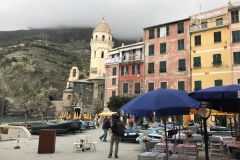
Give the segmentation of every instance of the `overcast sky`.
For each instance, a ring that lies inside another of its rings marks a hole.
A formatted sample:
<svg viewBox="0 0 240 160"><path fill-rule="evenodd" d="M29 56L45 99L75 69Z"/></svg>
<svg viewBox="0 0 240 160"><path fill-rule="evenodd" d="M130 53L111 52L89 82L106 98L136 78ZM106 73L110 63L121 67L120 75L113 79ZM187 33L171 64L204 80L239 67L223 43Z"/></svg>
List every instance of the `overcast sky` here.
<svg viewBox="0 0 240 160"><path fill-rule="evenodd" d="M112 31L115 38L123 39L130 38L128 39L142 38L143 28L159 24L173 21L186 18L190 15L195 14L200 12L200 4L202 12L213 9L225 6L228 4L229 0L0 0L0 31L4 31L24 29L28 29L28 27L39 28L45 28L62 26L71 27L90 27L95 28L101 21L104 14L106 23L108 24ZM240 1L240 0L232 0L232 3Z"/></svg>

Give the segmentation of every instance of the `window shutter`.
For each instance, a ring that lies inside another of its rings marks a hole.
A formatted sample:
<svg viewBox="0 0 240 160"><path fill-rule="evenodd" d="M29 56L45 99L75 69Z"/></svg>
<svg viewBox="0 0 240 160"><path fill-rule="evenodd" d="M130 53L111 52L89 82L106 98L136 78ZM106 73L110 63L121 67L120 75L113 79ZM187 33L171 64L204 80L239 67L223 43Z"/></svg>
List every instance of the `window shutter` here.
<svg viewBox="0 0 240 160"><path fill-rule="evenodd" d="M132 65L132 75L136 74L135 73L135 65Z"/></svg>
<svg viewBox="0 0 240 160"><path fill-rule="evenodd" d="M137 67L137 71L138 73L136 74L140 74L140 64L138 64Z"/></svg>
<svg viewBox="0 0 240 160"><path fill-rule="evenodd" d="M167 25L166 28L166 35L169 36L169 25Z"/></svg>
<svg viewBox="0 0 240 160"><path fill-rule="evenodd" d="M124 67L121 67L121 75L124 75Z"/></svg>
<svg viewBox="0 0 240 160"><path fill-rule="evenodd" d="M126 66L126 72L129 73L128 70L128 66Z"/></svg>
<svg viewBox="0 0 240 160"><path fill-rule="evenodd" d="M237 79L238 84L240 84L240 79Z"/></svg>
<svg viewBox="0 0 240 160"><path fill-rule="evenodd" d="M157 36L159 39L160 35L160 28L157 28Z"/></svg>

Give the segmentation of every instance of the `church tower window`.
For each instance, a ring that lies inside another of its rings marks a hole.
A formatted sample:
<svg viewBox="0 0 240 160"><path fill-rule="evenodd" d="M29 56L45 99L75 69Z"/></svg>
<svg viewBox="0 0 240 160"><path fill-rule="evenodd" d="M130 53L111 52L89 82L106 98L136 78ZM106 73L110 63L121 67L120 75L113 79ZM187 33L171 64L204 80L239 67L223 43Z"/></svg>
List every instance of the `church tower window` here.
<svg viewBox="0 0 240 160"><path fill-rule="evenodd" d="M94 51L94 58L96 58L96 51Z"/></svg>
<svg viewBox="0 0 240 160"><path fill-rule="evenodd" d="M76 77L76 69L74 69L73 72L73 77Z"/></svg>
<svg viewBox="0 0 240 160"><path fill-rule="evenodd" d="M111 38L109 36L109 41L111 41Z"/></svg>
<svg viewBox="0 0 240 160"><path fill-rule="evenodd" d="M105 36L103 35L102 37L102 41L104 41L105 40Z"/></svg>
<svg viewBox="0 0 240 160"><path fill-rule="evenodd" d="M101 56L101 58L104 58L104 51L102 51Z"/></svg>
<svg viewBox="0 0 240 160"><path fill-rule="evenodd" d="M98 37L97 34L95 39L96 41Z"/></svg>

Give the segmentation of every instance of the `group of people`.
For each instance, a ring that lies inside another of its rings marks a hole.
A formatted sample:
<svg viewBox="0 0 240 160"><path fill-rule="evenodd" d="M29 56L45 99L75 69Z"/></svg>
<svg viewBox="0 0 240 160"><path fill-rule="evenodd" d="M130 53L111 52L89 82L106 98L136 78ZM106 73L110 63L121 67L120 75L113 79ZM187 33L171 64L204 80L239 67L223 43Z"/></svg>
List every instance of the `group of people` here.
<svg viewBox="0 0 240 160"><path fill-rule="evenodd" d="M109 122L110 117L106 117L103 121L103 123L102 128L104 132L102 136L99 137L100 140L104 142L107 142L106 137L107 139L107 133L110 128L111 130L111 136L110 145L110 149L109 153L108 158L111 158L113 153L113 146L115 142L115 150L114 152L115 158L118 158L118 149L119 143L121 139L124 134L124 131L125 127L121 121L119 116L116 116L114 121L111 127L110 120Z"/></svg>

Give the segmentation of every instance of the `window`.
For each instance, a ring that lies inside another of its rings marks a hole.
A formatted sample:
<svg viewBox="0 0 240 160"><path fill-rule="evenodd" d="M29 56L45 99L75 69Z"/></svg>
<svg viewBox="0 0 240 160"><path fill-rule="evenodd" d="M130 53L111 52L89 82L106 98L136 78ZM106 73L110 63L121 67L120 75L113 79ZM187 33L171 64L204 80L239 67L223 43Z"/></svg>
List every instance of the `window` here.
<svg viewBox="0 0 240 160"><path fill-rule="evenodd" d="M178 50L184 50L184 39L180 39L182 40L178 40Z"/></svg>
<svg viewBox="0 0 240 160"><path fill-rule="evenodd" d="M237 79L238 84L240 84L240 79Z"/></svg>
<svg viewBox="0 0 240 160"><path fill-rule="evenodd" d="M157 36L158 38L161 37L169 36L169 26L168 25L166 26L157 28Z"/></svg>
<svg viewBox="0 0 240 160"><path fill-rule="evenodd" d="M168 89L167 88L167 82L161 82L160 84L160 88Z"/></svg>
<svg viewBox="0 0 240 160"><path fill-rule="evenodd" d="M160 51L161 55L162 53L166 53L166 43L160 43Z"/></svg>
<svg viewBox="0 0 240 160"><path fill-rule="evenodd" d="M98 39L98 35L96 35L95 38L96 41Z"/></svg>
<svg viewBox="0 0 240 160"><path fill-rule="evenodd" d="M136 94L140 93L140 83L135 83L135 94Z"/></svg>
<svg viewBox="0 0 240 160"><path fill-rule="evenodd" d="M149 29L149 39L154 39L154 29Z"/></svg>
<svg viewBox="0 0 240 160"><path fill-rule="evenodd" d="M124 83L123 86L123 93L126 94L128 93L128 83Z"/></svg>
<svg viewBox="0 0 240 160"><path fill-rule="evenodd" d="M132 65L132 75L136 74L140 74L140 64L136 65Z"/></svg>
<svg viewBox="0 0 240 160"><path fill-rule="evenodd" d="M216 26L223 25L223 19L221 18L217 19L216 20Z"/></svg>
<svg viewBox="0 0 240 160"><path fill-rule="evenodd" d="M104 58L104 51L102 51L101 56L101 58Z"/></svg>
<svg viewBox="0 0 240 160"><path fill-rule="evenodd" d="M73 77L76 77L76 69L73 69Z"/></svg>
<svg viewBox="0 0 240 160"><path fill-rule="evenodd" d="M148 63L148 73L154 73L154 63Z"/></svg>
<svg viewBox="0 0 240 160"><path fill-rule="evenodd" d="M202 89L201 85L201 81L194 81L194 86L195 84L194 91L201 90Z"/></svg>
<svg viewBox="0 0 240 160"><path fill-rule="evenodd" d="M105 36L103 35L102 37L102 41L104 41L105 40Z"/></svg>
<svg viewBox="0 0 240 160"><path fill-rule="evenodd" d="M181 22L177 24L178 26L177 34L178 33L179 34L184 33L184 22Z"/></svg>
<svg viewBox="0 0 240 160"><path fill-rule="evenodd" d="M116 91L112 91L112 96L116 96Z"/></svg>
<svg viewBox="0 0 240 160"><path fill-rule="evenodd" d="M214 43L219 42L221 42L221 32L220 31L218 32L214 32Z"/></svg>
<svg viewBox="0 0 240 160"><path fill-rule="evenodd" d="M232 42L235 43L240 42L240 30L236 30L238 31L232 31Z"/></svg>
<svg viewBox="0 0 240 160"><path fill-rule="evenodd" d="M121 67L121 75L128 75L128 66L124 66L126 67Z"/></svg>
<svg viewBox="0 0 240 160"><path fill-rule="evenodd" d="M112 85L116 85L116 78L112 78Z"/></svg>
<svg viewBox="0 0 240 160"><path fill-rule="evenodd" d="M161 61L159 65L160 66L159 71L161 73L162 73L166 72L166 61Z"/></svg>
<svg viewBox="0 0 240 160"><path fill-rule="evenodd" d="M240 64L240 52L233 52L234 58L234 64Z"/></svg>
<svg viewBox="0 0 240 160"><path fill-rule="evenodd" d="M178 81L178 90L186 91L185 90L185 81Z"/></svg>
<svg viewBox="0 0 240 160"><path fill-rule="evenodd" d="M193 58L194 62L193 67L196 68L200 68L201 66L201 57L195 57Z"/></svg>
<svg viewBox="0 0 240 160"><path fill-rule="evenodd" d="M179 67L178 65L178 71L185 71L186 69L185 59L179 59L178 62Z"/></svg>
<svg viewBox="0 0 240 160"><path fill-rule="evenodd" d="M238 11L232 11L231 14L231 23L238 23L239 21Z"/></svg>
<svg viewBox="0 0 240 160"><path fill-rule="evenodd" d="M197 35L199 36L195 36L195 46L201 45L201 35Z"/></svg>
<svg viewBox="0 0 240 160"><path fill-rule="evenodd" d="M218 66L222 64L221 58L221 54L214 54L213 57L213 63L212 61L213 66Z"/></svg>
<svg viewBox="0 0 240 160"><path fill-rule="evenodd" d="M116 75L117 68L115 67L113 67L112 74L112 75Z"/></svg>
<svg viewBox="0 0 240 160"><path fill-rule="evenodd" d="M154 45L149 45L149 55L154 55Z"/></svg>
<svg viewBox="0 0 240 160"><path fill-rule="evenodd" d="M215 86L222 86L222 80L215 80Z"/></svg>
<svg viewBox="0 0 240 160"><path fill-rule="evenodd" d="M71 95L68 95L68 100L71 100Z"/></svg>
<svg viewBox="0 0 240 160"><path fill-rule="evenodd" d="M208 22L202 22L201 24L201 28L204 29L208 27Z"/></svg>
<svg viewBox="0 0 240 160"><path fill-rule="evenodd" d="M148 91L150 91L154 90L154 83L148 83Z"/></svg>

